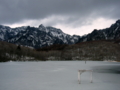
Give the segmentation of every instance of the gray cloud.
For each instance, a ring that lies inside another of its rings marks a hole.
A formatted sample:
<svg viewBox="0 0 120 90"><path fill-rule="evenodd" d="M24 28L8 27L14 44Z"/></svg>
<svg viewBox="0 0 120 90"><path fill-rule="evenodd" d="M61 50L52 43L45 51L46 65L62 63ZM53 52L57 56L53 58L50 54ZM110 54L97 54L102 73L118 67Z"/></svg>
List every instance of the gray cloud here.
<svg viewBox="0 0 120 90"><path fill-rule="evenodd" d="M118 19L120 18L120 14L119 10L120 6L120 0L0 0L0 24L8 24L15 23L19 22L23 20L36 19L40 19L48 17L53 15L55 16L59 15L57 16L69 17L66 19L62 20L58 20L50 21L52 22L47 24L53 25L59 22L63 23L67 23L71 25L73 25L73 27L77 27L77 25L79 25L90 24L90 20L91 21L97 18L101 17L113 19Z"/></svg>

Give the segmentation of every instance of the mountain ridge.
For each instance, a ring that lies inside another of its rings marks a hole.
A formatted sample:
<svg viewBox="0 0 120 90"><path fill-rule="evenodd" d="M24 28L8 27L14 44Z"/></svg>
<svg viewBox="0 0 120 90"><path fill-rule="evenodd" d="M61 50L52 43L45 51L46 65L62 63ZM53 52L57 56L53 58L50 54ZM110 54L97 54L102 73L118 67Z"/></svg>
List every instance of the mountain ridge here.
<svg viewBox="0 0 120 90"><path fill-rule="evenodd" d="M63 32L62 31L62 30L52 27L48 26L49 27L46 27L41 24L38 28L34 27L27 26L27 27L11 28L9 26L9 28L6 26L2 26L1 24L0 31L0 40L2 41L6 41L11 43L18 44L31 47L38 48L51 45L56 44L73 44L77 42L78 42L78 41L80 37L81 36L74 35L72 36Z"/></svg>
<svg viewBox="0 0 120 90"><path fill-rule="evenodd" d="M65 33L60 29L58 29L54 27L48 26L46 27L42 24L37 27L25 26L20 27L12 28L8 26L0 25L0 41L7 41L7 42L16 44L26 46L28 47L39 48L52 45L57 44L73 44L83 42L99 40L115 40L120 39L120 19L118 20L113 24L109 27L104 29L98 29L100 30L95 29L90 33L86 35L82 36L76 35L70 35Z"/></svg>
<svg viewBox="0 0 120 90"><path fill-rule="evenodd" d="M104 29L98 29L100 30L95 29L90 33L85 36L82 36L78 42L84 42L88 41L101 40L113 40L120 39L120 20L117 20L116 22L109 27Z"/></svg>

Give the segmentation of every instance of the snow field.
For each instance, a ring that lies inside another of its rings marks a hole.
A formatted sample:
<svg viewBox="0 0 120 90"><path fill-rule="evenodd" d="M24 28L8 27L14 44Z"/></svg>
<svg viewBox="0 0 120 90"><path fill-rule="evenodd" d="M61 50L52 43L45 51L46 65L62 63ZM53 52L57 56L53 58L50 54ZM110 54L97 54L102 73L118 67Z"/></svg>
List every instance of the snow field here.
<svg viewBox="0 0 120 90"><path fill-rule="evenodd" d="M0 90L119 90L120 88L120 75L119 73L107 72L108 69L111 69L112 66L117 67L115 66L119 67L120 65L120 63L114 62L87 61L86 65L84 61L47 61L45 62L12 62L0 63ZM93 83L90 83L90 72L86 72L82 73L81 78L81 84L78 84L78 70L80 69L84 69L93 70ZM117 69L118 71L120 70L118 69ZM103 68L100 68L101 67Z"/></svg>

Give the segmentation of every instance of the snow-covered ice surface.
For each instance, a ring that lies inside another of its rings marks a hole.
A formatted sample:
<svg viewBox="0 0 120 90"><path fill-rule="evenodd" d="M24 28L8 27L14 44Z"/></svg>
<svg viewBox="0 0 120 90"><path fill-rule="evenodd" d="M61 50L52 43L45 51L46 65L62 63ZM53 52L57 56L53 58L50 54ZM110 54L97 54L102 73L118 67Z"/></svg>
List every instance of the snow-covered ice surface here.
<svg viewBox="0 0 120 90"><path fill-rule="evenodd" d="M0 63L0 90L120 90L120 63L116 62L112 62L92 61L87 61L86 65L84 61L47 61L45 62L12 62ZM93 70L93 83L90 83L90 74L91 73L87 72L82 73L81 78L81 84L78 84L78 80L77 75L79 69L84 69Z"/></svg>

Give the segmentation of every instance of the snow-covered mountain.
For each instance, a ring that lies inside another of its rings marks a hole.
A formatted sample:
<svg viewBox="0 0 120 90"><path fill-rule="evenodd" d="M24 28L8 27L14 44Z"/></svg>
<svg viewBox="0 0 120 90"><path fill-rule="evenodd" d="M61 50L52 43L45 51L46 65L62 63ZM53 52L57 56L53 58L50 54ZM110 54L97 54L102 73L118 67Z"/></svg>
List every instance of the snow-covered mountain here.
<svg viewBox="0 0 120 90"><path fill-rule="evenodd" d="M92 41L97 40L111 40L120 39L120 20L119 20L114 24L112 24L109 28L98 30L95 29L94 31L87 35L82 36L82 37L75 35L72 36L63 32L62 30L52 27L48 26L49 27L46 27L43 25L42 24L38 27L22 26L24 27L11 28L7 26L0 25L0 40L2 41L6 41L11 43L18 44L31 47L38 48L51 45L56 44L74 44L80 42Z"/></svg>
<svg viewBox="0 0 120 90"><path fill-rule="evenodd" d="M120 20L117 20L115 24L113 24L108 28L99 30L95 29L94 30L94 31L87 35L81 37L79 41L80 42L92 41L97 40L115 40L120 39Z"/></svg>
<svg viewBox="0 0 120 90"><path fill-rule="evenodd" d="M0 25L0 39L1 41L5 41L15 36L20 32L25 30L27 27L21 27L15 28L11 28L7 26Z"/></svg>
<svg viewBox="0 0 120 90"><path fill-rule="evenodd" d="M25 27L11 28L7 26L0 25L0 40L5 41L12 43L18 44L31 47L38 48L45 46L47 46L55 44L75 44L80 38L80 36L74 35L73 36L66 34L63 32L62 31L62 30L52 27L46 27L41 24L38 28L34 27L27 26Z"/></svg>

